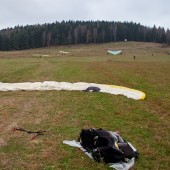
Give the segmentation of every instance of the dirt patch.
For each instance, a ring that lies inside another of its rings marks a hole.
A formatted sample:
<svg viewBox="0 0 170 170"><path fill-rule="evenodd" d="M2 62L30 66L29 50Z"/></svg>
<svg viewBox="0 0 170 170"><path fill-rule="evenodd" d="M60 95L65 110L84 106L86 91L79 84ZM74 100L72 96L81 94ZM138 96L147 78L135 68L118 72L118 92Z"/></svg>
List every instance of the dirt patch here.
<svg viewBox="0 0 170 170"><path fill-rule="evenodd" d="M6 127L4 132L12 131L12 129L18 127L18 123L17 122L13 122Z"/></svg>
<svg viewBox="0 0 170 170"><path fill-rule="evenodd" d="M0 147L8 145L7 144L7 142L2 138L0 138Z"/></svg>

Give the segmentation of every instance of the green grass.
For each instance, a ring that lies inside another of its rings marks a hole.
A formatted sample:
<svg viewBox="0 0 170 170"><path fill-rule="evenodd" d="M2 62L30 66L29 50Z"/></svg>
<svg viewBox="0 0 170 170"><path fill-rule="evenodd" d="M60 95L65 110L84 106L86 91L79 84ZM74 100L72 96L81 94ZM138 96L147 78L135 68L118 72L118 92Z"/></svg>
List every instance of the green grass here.
<svg viewBox="0 0 170 170"><path fill-rule="evenodd" d="M170 165L169 157L170 149L169 143L170 135L169 125L170 97L170 56L165 53L170 49L169 47L162 47L158 44L129 42L127 43L114 43L94 45L63 46L21 51L5 52L0 52L0 82L25 82L44 81L89 82L118 85L136 89L145 92L147 97L145 100L137 101L122 96L100 93L87 93L75 91L29 91L7 92L0 92L0 169L9 170L37 169L50 170L58 169L98 170L109 169L106 165L100 164L93 161L86 156L78 149L62 144L62 141L66 139L71 140L76 139L82 128L103 128L107 130L119 131L122 136L133 144L140 152L140 156L133 169L141 170L146 169L150 169L168 170ZM32 136L21 132L12 132L13 126L18 126L30 130L46 130L45 135L38 137L35 141L30 141ZM123 56L106 56L106 49L123 49ZM72 52L68 55L60 55L59 50ZM50 57L35 57L35 54L45 54ZM132 60L135 54L136 60Z"/></svg>

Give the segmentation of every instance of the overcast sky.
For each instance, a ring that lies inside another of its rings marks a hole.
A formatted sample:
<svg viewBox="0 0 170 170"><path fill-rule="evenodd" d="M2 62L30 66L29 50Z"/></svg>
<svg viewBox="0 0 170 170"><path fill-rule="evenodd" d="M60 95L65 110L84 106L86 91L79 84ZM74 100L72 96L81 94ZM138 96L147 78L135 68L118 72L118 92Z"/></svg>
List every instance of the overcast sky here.
<svg viewBox="0 0 170 170"><path fill-rule="evenodd" d="M52 23L56 21L60 21L65 20L65 21L72 20L90 20L121 21L136 22L148 26L153 27L154 23L157 27L160 26L166 28L170 28L170 0L0 0L0 29L9 27L13 27L17 25L27 25L35 24Z"/></svg>

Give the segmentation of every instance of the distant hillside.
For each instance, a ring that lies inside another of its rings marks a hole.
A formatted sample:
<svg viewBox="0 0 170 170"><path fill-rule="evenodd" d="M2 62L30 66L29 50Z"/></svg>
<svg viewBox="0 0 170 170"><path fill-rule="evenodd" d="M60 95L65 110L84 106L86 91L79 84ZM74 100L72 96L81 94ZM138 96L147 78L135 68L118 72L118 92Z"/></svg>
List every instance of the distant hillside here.
<svg viewBox="0 0 170 170"><path fill-rule="evenodd" d="M166 32L164 28L156 28L155 26L152 28L141 25L136 23L130 22L119 22L97 21L64 21L60 22L56 22L51 24L36 25L24 26L17 26L14 28L10 28L4 29L0 31L0 50L17 50L34 48L50 46L55 45L63 45L78 44L101 43L121 41L127 40L128 41L154 42L161 43L166 43L170 44L170 29L166 30Z"/></svg>

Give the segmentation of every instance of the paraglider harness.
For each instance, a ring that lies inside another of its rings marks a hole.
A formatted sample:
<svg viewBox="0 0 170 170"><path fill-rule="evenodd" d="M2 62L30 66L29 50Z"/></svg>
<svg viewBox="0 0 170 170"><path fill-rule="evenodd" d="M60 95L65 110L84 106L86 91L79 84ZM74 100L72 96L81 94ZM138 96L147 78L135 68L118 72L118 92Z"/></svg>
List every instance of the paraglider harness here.
<svg viewBox="0 0 170 170"><path fill-rule="evenodd" d="M137 151L131 144L127 142L118 134L114 132L110 132L102 129L96 129L90 128L92 129L82 129L80 134L78 140L83 147L89 152L91 153L95 161L100 162L110 163L114 163L122 161L126 162L129 159L134 158L132 157L138 158L139 153Z"/></svg>

